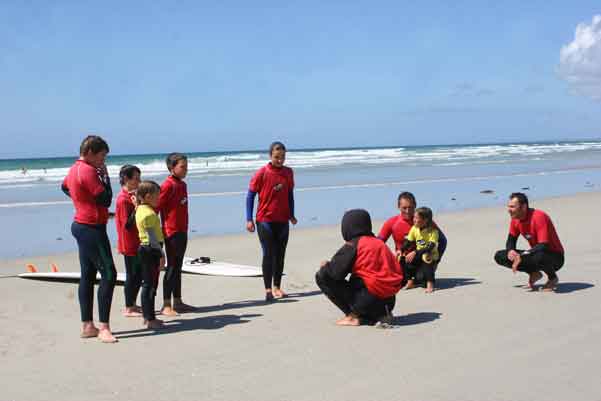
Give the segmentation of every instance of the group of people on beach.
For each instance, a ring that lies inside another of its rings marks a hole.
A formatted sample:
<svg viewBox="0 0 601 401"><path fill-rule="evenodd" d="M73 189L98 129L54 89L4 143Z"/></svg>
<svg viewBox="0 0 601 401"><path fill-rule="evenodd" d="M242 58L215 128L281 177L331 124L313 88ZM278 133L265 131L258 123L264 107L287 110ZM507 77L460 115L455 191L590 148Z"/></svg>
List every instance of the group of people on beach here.
<svg viewBox="0 0 601 401"><path fill-rule="evenodd" d="M435 290L435 273L447 246L447 238L435 222L431 208L419 207L413 194L402 191L397 200L400 213L386 221L377 236L372 231L371 217L365 209L354 209L346 212L342 219L341 228L344 244L330 260L322 262L314 278L320 289L345 315L335 323L346 326L366 324L385 325L391 323L396 294L402 288L409 289L422 284L427 294ZM155 298L159 282L160 271L164 268L162 315L173 316L195 309L182 301L182 268L188 240L188 195L185 180L188 167L187 156L181 153L170 153L165 160L169 175L161 185L149 180L141 181L141 170L135 165L123 165L119 174L121 189L117 197L115 215L119 251L124 257L126 270L124 315L128 317L143 317L144 325L150 329L160 329L164 323L155 316ZM80 145L80 157L70 169L62 184L62 191L73 200L75 214L71 229L78 245L81 276L78 291L82 324L81 338L98 337L102 342L111 343L117 341L110 328L109 321L113 292L117 276L106 226L113 193L105 162L110 147L100 136L90 135ZM255 173L251 179L246 199L246 229L250 232L257 232L262 249L262 269L266 303L287 296L282 287L282 278L289 233L289 223L296 224L293 170L285 165L286 147L282 142L273 142L269 149L269 162ZM512 193L508 205L511 222L506 248L496 253L494 258L498 264L529 274L528 286L533 288L544 272L549 278L542 290L552 291L558 284L557 272L564 264L564 251L550 218L542 211L529 208L528 199L523 193ZM98 293L99 326L94 325L93 314L94 285L98 272L101 278ZM516 249L519 234L527 239L532 248L525 250ZM385 243L392 236L395 246L393 253ZM259 199L255 219L253 215L256 195ZM141 288L141 307L135 304Z"/></svg>

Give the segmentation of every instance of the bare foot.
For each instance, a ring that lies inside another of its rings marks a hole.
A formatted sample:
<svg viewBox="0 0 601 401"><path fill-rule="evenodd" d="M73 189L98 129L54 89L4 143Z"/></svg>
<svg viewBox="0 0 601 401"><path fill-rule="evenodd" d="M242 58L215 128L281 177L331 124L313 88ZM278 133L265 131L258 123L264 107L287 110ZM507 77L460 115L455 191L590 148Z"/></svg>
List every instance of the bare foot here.
<svg viewBox="0 0 601 401"><path fill-rule="evenodd" d="M429 282L431 281L427 282L427 287L426 285L425 293L433 293L434 291L434 287L433 282Z"/></svg>
<svg viewBox="0 0 601 401"><path fill-rule="evenodd" d="M144 320L144 325L149 329L159 329L164 327L164 323L162 320L158 319L153 319L155 320L148 321Z"/></svg>
<svg viewBox="0 0 601 401"><path fill-rule="evenodd" d="M114 337L107 324L107 326L105 327L100 329L98 335L99 340L104 343L114 343L118 342L118 338Z"/></svg>
<svg viewBox="0 0 601 401"><path fill-rule="evenodd" d="M529 278L528 282L527 287L532 290L534 289L534 284L541 279L542 279L543 276L541 272L539 271L535 271L537 272L529 273Z"/></svg>
<svg viewBox="0 0 601 401"><path fill-rule="evenodd" d="M99 332L98 328L94 326L93 322L84 322L83 324L82 331L80 335L81 338L90 338L97 337Z"/></svg>
<svg viewBox="0 0 601 401"><path fill-rule="evenodd" d="M179 316L179 315L176 310L175 310L170 306L164 306L161 311L161 314L165 316Z"/></svg>
<svg viewBox="0 0 601 401"><path fill-rule="evenodd" d="M273 290L273 295L276 299L279 298L284 298L288 295L286 293L279 288L275 287Z"/></svg>
<svg viewBox="0 0 601 401"><path fill-rule="evenodd" d="M140 317L143 315L135 308L137 307L126 307L123 313L123 316L128 317Z"/></svg>
<svg viewBox="0 0 601 401"><path fill-rule="evenodd" d="M407 290L411 289L415 287L414 280L408 280L404 288L403 289Z"/></svg>
<svg viewBox="0 0 601 401"><path fill-rule="evenodd" d="M136 312L143 313L142 307L138 305L135 305L134 308Z"/></svg>
<svg viewBox="0 0 601 401"><path fill-rule="evenodd" d="M551 292L555 290L558 284L558 278L554 278L556 279L549 279L542 288L542 291L547 292Z"/></svg>
<svg viewBox="0 0 601 401"><path fill-rule="evenodd" d="M358 318L352 314L349 314L343 318L336 321L336 325L343 326L360 326L360 322Z"/></svg>

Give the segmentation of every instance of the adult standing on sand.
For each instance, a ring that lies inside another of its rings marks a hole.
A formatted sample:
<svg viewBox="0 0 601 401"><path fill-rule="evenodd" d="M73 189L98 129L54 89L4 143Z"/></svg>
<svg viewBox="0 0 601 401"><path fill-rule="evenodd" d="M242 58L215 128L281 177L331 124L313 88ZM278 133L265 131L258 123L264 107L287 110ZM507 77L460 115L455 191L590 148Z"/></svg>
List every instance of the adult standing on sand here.
<svg viewBox="0 0 601 401"><path fill-rule="evenodd" d="M377 237L385 242L392 236L394 241L397 257L401 256L401 249L406 238L414 223L414 219L416 207L416 197L410 192L401 192L398 197L397 204L400 213L390 218L383 224ZM439 245L438 243L439 261L442 257L447 247L447 238L439 227L433 221L433 225L439 232ZM416 283L410 277L413 275L409 271L406 289L413 288L414 285L424 281L422 277L416 277ZM406 255L405 260L407 264L411 263L416 254L413 249L409 254Z"/></svg>
<svg viewBox="0 0 601 401"><path fill-rule="evenodd" d="M82 324L81 338L98 337L102 342L109 343L117 342L110 329L109 321L112 299L116 278L116 271L112 257L111 248L106 227L109 215L108 210L112 200L112 190L105 162L109 149L108 144L99 136L92 135L86 137L80 145L80 157L70 169L62 184L62 191L72 199L75 210L75 214L71 229L78 245L81 274L78 291ZM101 276L98 293L99 327L95 326L93 320L93 305L94 287L97 271Z"/></svg>
<svg viewBox="0 0 601 401"><path fill-rule="evenodd" d="M528 288L533 289L535 283L543 277L540 271L544 271L549 279L543 287L543 291L553 291L558 283L557 271L564 265L564 250L551 219L545 212L529 207L528 197L524 194L517 192L510 195L507 209L511 219L506 245L506 249L497 251L494 258L499 265L511 268L513 272L521 271L529 274ZM525 237L531 248L527 250L516 249L519 234Z"/></svg>

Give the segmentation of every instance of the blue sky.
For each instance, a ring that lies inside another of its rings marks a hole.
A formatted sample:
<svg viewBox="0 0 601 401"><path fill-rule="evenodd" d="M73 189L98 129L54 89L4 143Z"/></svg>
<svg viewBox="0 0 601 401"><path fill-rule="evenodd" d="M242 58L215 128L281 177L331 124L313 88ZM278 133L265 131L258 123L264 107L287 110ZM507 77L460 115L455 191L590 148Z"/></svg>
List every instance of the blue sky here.
<svg viewBox="0 0 601 401"><path fill-rule="evenodd" d="M564 64L560 65L560 50L574 41L577 24L593 24L593 16L601 14L599 1L506 1L493 6L477 1L438 2L416 5L395 1L263 2L203 1L155 2L36 2L4 1L0 3L0 116L1 158L68 155L76 153L81 139L88 133L98 133L108 140L113 153L262 149L274 139L282 139L289 147L370 146L545 140L601 137L600 75L591 74L590 60L601 63L601 39L583 47L575 43ZM580 57L581 52L589 51L596 57Z"/></svg>

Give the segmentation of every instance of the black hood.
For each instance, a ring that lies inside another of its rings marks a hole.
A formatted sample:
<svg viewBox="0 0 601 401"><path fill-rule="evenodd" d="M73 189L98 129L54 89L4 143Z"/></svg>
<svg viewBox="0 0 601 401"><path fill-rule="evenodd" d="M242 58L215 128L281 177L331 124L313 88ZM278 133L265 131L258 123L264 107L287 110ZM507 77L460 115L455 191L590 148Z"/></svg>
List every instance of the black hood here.
<svg viewBox="0 0 601 401"><path fill-rule="evenodd" d="M349 241L360 236L364 236L366 235L373 236L371 219L369 214L366 210L360 209L353 209L345 213L342 219L341 227L342 235L345 241Z"/></svg>

